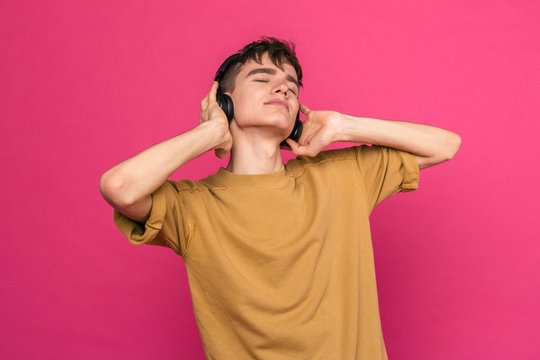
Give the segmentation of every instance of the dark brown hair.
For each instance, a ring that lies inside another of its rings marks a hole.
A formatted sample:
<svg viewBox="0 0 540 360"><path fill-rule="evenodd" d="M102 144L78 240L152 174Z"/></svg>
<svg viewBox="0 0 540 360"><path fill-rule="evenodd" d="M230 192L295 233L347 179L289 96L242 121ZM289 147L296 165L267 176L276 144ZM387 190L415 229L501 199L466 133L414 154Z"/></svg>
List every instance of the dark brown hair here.
<svg viewBox="0 0 540 360"><path fill-rule="evenodd" d="M224 92L232 92L234 89L236 76L238 75L242 67L249 59L261 64L263 55L267 54L274 65L283 70L282 63L287 62L291 64L295 70L299 84L302 88L302 69L296 56L294 43L272 37L263 36L260 40L252 42L248 44L237 52L240 54L239 59L236 63L230 65L225 73L221 82L221 87Z"/></svg>

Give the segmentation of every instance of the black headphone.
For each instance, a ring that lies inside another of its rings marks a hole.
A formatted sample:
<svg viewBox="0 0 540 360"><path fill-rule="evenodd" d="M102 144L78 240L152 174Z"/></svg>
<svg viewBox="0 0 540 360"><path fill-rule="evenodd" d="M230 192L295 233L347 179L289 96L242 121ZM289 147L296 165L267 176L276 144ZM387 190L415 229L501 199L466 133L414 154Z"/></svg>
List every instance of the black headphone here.
<svg viewBox="0 0 540 360"><path fill-rule="evenodd" d="M216 95L216 100L221 109L223 110L226 115L229 122L234 118L234 108L232 98L228 95L224 93L221 83L225 74L231 65L240 61L241 55L240 53L235 53L227 58L222 64L217 71L214 78L214 81L218 81L219 85ZM300 119L300 111L298 111L292 132L291 133L288 138L298 142L302 132L303 125ZM280 145L281 148L290 149L289 145L284 140Z"/></svg>

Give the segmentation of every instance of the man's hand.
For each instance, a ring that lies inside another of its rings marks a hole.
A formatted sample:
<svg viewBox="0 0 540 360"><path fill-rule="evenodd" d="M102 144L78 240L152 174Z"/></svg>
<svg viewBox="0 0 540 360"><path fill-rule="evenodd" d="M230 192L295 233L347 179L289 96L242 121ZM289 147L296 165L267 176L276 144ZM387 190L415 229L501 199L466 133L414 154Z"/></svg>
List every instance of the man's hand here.
<svg viewBox="0 0 540 360"><path fill-rule="evenodd" d="M216 95L219 83L215 80L210 91L207 95L201 102L200 124L208 123L215 127L215 131L217 137L216 141L217 145L213 148L217 157L224 158L231 149L232 145L232 136L229 130L229 124L226 116L222 109L219 106L216 99Z"/></svg>
<svg viewBox="0 0 540 360"><path fill-rule="evenodd" d="M311 110L306 106L300 103L300 111L308 117L303 123L303 129L302 134L298 142L287 138L286 140L295 155L304 155L312 157L315 156L331 143L337 140L338 127L340 120L340 113L335 111L317 111Z"/></svg>

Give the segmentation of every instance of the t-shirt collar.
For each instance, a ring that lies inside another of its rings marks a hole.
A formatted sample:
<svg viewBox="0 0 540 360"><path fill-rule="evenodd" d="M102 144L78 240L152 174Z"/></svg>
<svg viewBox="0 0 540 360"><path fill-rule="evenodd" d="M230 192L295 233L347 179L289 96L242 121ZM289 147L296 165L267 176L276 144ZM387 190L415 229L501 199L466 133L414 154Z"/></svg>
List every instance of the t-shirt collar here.
<svg viewBox="0 0 540 360"><path fill-rule="evenodd" d="M219 170L214 176L214 180L228 188L270 188L284 185L288 179L285 167L283 164L282 167L276 171L271 173L255 174L240 174L234 173L222 167Z"/></svg>

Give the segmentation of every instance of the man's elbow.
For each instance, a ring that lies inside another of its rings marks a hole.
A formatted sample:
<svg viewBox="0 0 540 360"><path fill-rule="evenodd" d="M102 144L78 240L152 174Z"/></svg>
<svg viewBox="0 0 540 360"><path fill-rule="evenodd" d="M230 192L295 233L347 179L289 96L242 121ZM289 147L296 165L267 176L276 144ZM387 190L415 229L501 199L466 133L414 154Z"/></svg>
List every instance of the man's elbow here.
<svg viewBox="0 0 540 360"><path fill-rule="evenodd" d="M449 132L449 133L445 142L444 160L447 161L452 159L458 151L461 145L461 137L457 133Z"/></svg>
<svg viewBox="0 0 540 360"><path fill-rule="evenodd" d="M461 138L457 133L449 132L445 140L441 145L440 150L436 153L438 154L431 157L423 157L417 156L417 162L420 169L424 169L436 165L443 163L452 159L455 155L459 149L461 144Z"/></svg>
<svg viewBox="0 0 540 360"><path fill-rule="evenodd" d="M123 187L122 182L116 177L111 176L107 173L104 173L100 179L99 185L99 189L102 196L109 204L115 208L119 206L124 207L130 205L130 202L125 200L125 196L119 196L124 193L122 192Z"/></svg>

